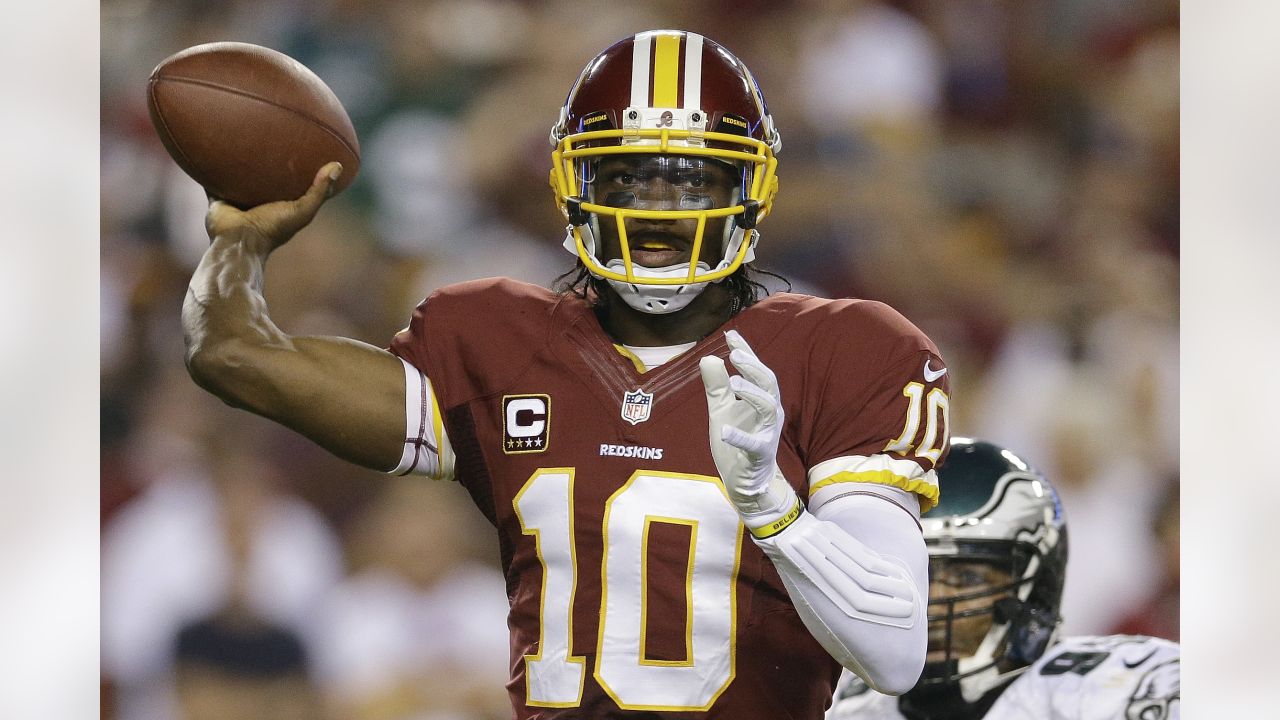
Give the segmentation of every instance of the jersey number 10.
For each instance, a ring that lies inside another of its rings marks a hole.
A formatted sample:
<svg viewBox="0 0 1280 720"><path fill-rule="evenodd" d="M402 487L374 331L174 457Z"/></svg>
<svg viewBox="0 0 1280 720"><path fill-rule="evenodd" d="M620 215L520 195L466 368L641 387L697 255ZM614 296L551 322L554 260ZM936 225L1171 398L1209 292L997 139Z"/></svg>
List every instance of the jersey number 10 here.
<svg viewBox="0 0 1280 720"><path fill-rule="evenodd" d="M949 421L949 398L940 388L934 388L925 396L924 385L918 382L910 382L904 388L902 394L909 399L909 407L906 416L906 421L901 435L885 446L885 452L894 452L905 456L912 446L923 419L925 427L924 436L914 453L916 457L926 458L932 463L936 463L941 455L942 449L948 445ZM939 424L942 430L939 437Z"/></svg>
<svg viewBox="0 0 1280 720"><path fill-rule="evenodd" d="M718 477L639 470L605 502L603 521L603 559L600 571L601 602L594 677L620 708L642 710L707 710L732 681L735 673L736 584L743 529ZM543 572L538 653L525 656L526 701L529 706L576 707L581 701L586 669L585 657L573 655L571 646L574 597L580 572L591 572L595 569L578 567L575 547L573 498L574 468L537 469L512 501L524 534L533 535ZM649 529L655 522L689 526L690 539L688 568L685 580L686 619L684 659L674 660L649 659L645 649L648 618L647 566Z"/></svg>

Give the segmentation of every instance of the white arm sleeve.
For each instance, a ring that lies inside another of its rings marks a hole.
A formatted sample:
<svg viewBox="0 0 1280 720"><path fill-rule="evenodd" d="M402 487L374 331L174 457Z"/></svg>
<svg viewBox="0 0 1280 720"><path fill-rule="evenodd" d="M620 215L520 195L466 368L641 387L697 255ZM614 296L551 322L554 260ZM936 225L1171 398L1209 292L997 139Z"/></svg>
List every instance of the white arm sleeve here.
<svg viewBox="0 0 1280 720"><path fill-rule="evenodd" d="M754 540L774 563L805 626L835 659L881 693L900 695L915 685L923 668L927 646L927 584L928 557L918 518L918 502L913 494L887 486L859 482L859 488L833 496L811 513L805 513L777 536Z"/></svg>

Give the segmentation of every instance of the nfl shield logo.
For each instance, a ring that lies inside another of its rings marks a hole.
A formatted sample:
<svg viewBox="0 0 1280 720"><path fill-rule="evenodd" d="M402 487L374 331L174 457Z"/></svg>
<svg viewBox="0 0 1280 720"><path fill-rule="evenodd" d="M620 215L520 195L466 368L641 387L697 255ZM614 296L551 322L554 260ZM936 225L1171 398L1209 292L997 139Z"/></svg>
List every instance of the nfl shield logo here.
<svg viewBox="0 0 1280 720"><path fill-rule="evenodd" d="M621 412L621 417L632 425L649 420L653 399L653 395L638 389L635 392L625 392Z"/></svg>

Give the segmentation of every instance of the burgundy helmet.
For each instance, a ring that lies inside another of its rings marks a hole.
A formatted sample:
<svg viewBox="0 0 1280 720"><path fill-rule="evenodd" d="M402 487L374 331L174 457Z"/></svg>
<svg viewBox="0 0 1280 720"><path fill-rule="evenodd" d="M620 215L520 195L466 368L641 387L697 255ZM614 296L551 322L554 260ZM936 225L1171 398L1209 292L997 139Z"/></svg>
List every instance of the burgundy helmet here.
<svg viewBox="0 0 1280 720"><path fill-rule="evenodd" d="M778 187L775 156L782 144L760 90L747 67L723 46L696 33L674 30L641 31L609 47L589 62L571 89L549 138L553 146L551 184L558 204L569 223L565 247L579 257L593 275L607 279L631 304L637 294L643 297L636 306L649 312L670 312L680 309L708 283L724 279L753 258L757 223L768 214ZM649 209L622 208L598 202L590 190L595 167L601 158L625 154L711 158L729 164L742 182L733 203L724 207ZM707 219L724 218L724 256L715 268L699 261L696 250L689 262L666 268L648 268L631 262L624 219L698 219L695 248L700 247ZM599 214L616 218L624 257L604 265L596 256Z"/></svg>

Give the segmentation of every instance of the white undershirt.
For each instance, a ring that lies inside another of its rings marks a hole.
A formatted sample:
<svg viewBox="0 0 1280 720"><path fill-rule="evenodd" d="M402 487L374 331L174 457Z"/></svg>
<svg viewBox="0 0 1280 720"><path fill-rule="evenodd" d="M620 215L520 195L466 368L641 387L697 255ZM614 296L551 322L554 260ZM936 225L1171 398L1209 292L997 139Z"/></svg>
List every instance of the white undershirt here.
<svg viewBox="0 0 1280 720"><path fill-rule="evenodd" d="M625 349L636 357L645 366L646 370L651 370L664 364L693 348L696 342L689 342L681 344L666 346L644 347L639 346L623 345Z"/></svg>

